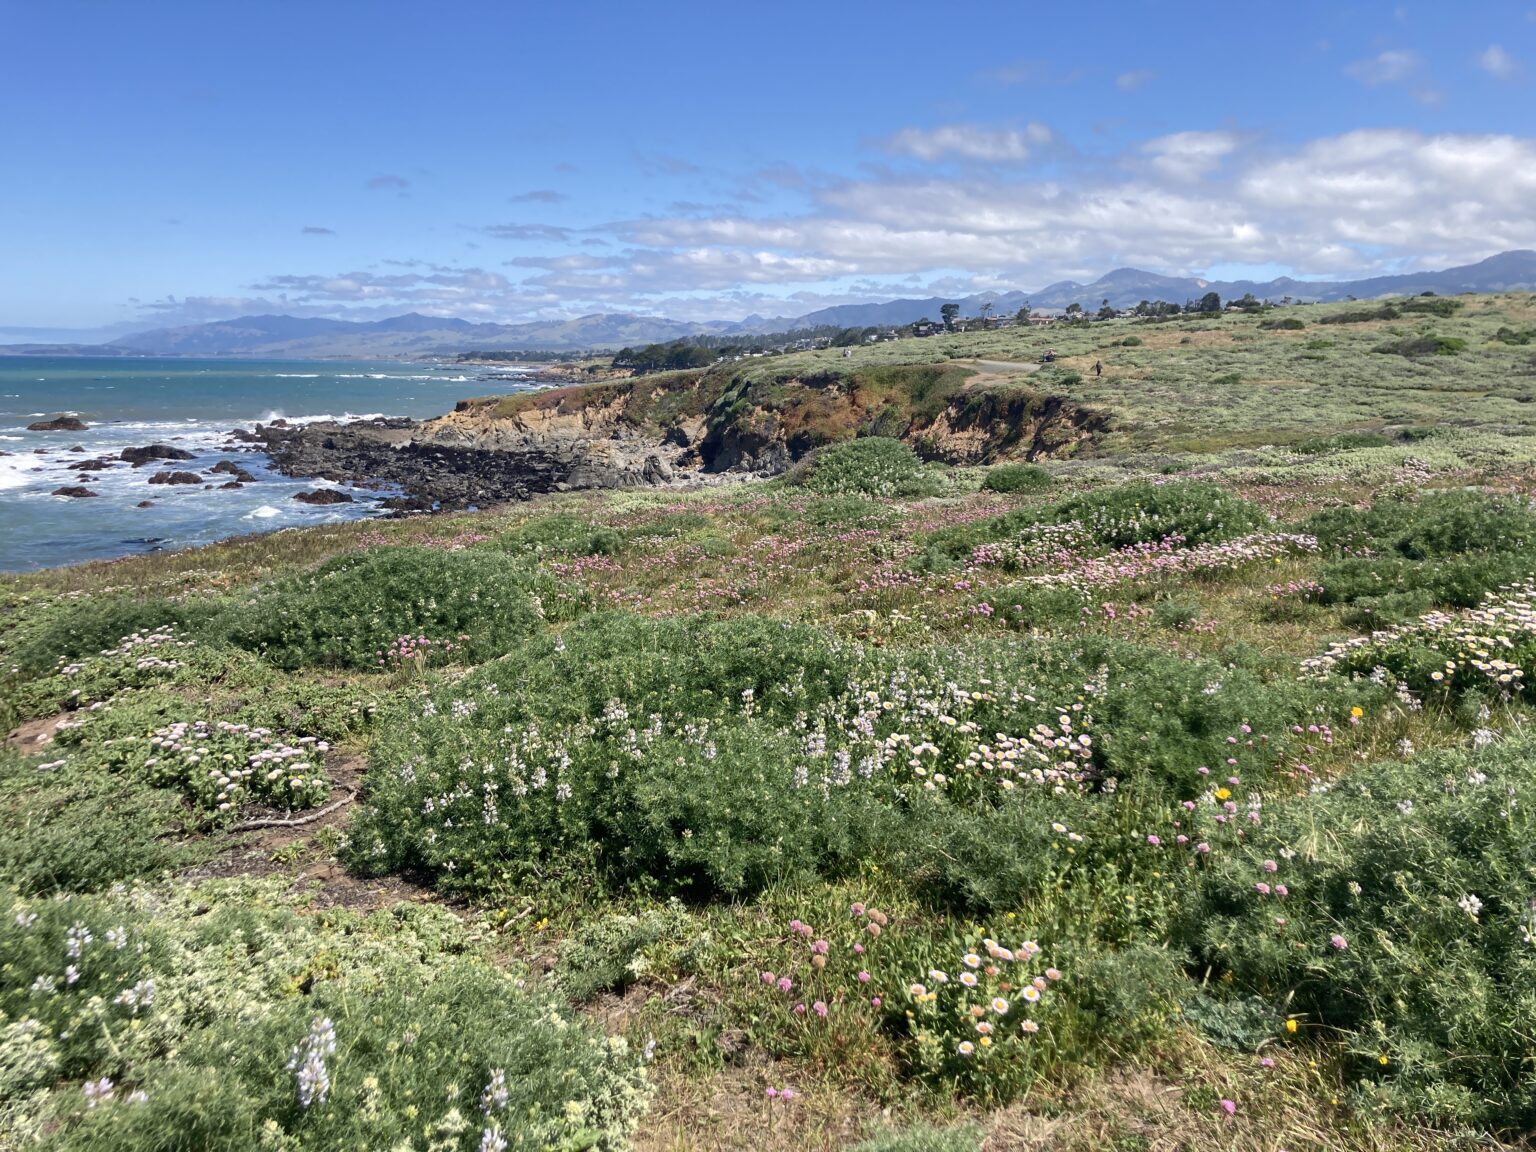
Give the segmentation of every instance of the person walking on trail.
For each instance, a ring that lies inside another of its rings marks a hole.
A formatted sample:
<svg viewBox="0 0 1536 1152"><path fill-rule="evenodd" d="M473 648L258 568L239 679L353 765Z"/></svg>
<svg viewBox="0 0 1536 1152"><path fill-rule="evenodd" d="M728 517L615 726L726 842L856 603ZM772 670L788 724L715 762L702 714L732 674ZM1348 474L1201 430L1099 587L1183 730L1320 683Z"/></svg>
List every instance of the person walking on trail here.
<svg viewBox="0 0 1536 1152"><path fill-rule="evenodd" d="M1102 366L1101 362L1096 360L1096 361L1093 367L1093 371L1096 378L1100 377L1102 374Z"/></svg>

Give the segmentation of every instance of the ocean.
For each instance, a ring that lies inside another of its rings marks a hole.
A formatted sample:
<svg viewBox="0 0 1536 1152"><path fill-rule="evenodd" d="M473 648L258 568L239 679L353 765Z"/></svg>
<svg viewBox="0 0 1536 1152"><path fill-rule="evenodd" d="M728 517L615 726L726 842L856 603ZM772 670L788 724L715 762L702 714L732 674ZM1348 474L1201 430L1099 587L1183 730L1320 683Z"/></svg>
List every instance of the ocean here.
<svg viewBox="0 0 1536 1152"><path fill-rule="evenodd" d="M292 499L296 492L336 486L323 481L286 478L272 471L266 456L230 439L231 430L282 417L293 422L378 416L431 417L450 411L460 398L527 389L515 368L483 369L454 364L54 357L0 357L0 544L0 571L20 571L208 543L230 536L381 515L380 501L391 492L346 488L357 503L311 506ZM192 461L156 461L136 468L121 461L83 481L73 467L84 459L117 457L124 448L166 443L193 453ZM238 491L217 488L229 475L207 474L212 490L199 485L149 485L150 477L164 468L205 473L221 460L230 460L258 478ZM85 432L29 432L26 425L61 415L74 415L89 427ZM52 496L57 487L82 485L99 494L95 499Z"/></svg>

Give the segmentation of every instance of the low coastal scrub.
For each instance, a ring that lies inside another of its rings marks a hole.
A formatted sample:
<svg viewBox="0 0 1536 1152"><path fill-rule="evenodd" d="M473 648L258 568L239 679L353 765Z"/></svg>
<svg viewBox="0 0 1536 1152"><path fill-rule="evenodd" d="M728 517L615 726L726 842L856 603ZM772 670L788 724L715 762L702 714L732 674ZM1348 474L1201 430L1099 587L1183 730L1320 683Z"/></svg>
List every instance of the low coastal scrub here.
<svg viewBox="0 0 1536 1152"><path fill-rule="evenodd" d="M1226 316L1135 330L1101 325L945 334L914 342L932 365L894 365L895 344L731 367L733 428L791 420L803 463L780 482L559 495L470 515L382 521L12 579L0 615L7 739L0 765L0 1145L49 1148L411 1148L840 1147L949 1152L986 1146L1435 1149L1513 1145L1536 1125L1536 933L1531 675L1536 653L1536 536L1517 350L1494 336L1536 325L1529 303L1513 299L1428 314L1467 351L1407 360L1368 351L1414 333L1408 304L1298 307L1306 326L1361 311L1317 341L1257 334L1258 319ZM1080 376L1074 392L1117 413L1087 453L944 469L895 439L915 417L967 410L967 361L1035 359L1022 344L1050 340L1061 356L1028 385ZM689 374L657 380L656 407L689 420L716 402ZM850 388L869 427L847 423Z"/></svg>
<svg viewBox="0 0 1536 1152"><path fill-rule="evenodd" d="M575 1147L621 1149L643 1110L647 1093L643 1069L622 1040L605 1040L508 972L464 955L465 930L447 913L407 909L366 919L350 915L302 916L270 887L224 884L153 894L135 889L98 898L0 900L0 1021L0 1131L8 1141L56 1148L189 1149L392 1147L409 1131L444 1149ZM68 1095L49 1091L61 1076L84 1085Z"/></svg>
<svg viewBox="0 0 1536 1152"><path fill-rule="evenodd" d="M403 635L460 645L464 659L482 659L499 654L541 625L541 592L553 592L552 582L506 556L486 551L447 552L421 548L402 547L377 549L327 562L312 573L258 593L219 621L234 644L258 653L282 669L316 666L365 668L378 665Z"/></svg>
<svg viewBox="0 0 1536 1152"><path fill-rule="evenodd" d="M898 440L881 437L867 437L822 449L809 458L797 476L799 482L812 491L828 495L857 495L906 498L936 495L945 487L935 466L924 464L910 447Z"/></svg>

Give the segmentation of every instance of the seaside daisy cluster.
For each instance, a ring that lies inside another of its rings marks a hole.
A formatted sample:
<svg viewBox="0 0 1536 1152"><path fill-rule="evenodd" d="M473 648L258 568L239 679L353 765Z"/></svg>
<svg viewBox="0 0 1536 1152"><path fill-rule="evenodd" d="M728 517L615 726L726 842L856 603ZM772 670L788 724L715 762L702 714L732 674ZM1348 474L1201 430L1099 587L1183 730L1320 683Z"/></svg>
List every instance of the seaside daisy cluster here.
<svg viewBox="0 0 1536 1152"><path fill-rule="evenodd" d="M179 721L138 737L118 737L103 746L114 769L139 776L154 785L181 789L193 806L211 822L231 822L243 805L260 804L283 811L311 807L327 798L331 786L323 763L330 744L311 736L287 737L270 729L225 721Z"/></svg>
<svg viewBox="0 0 1536 1152"><path fill-rule="evenodd" d="M1334 675L1368 676L1383 668L1420 694L1438 691L1462 693L1481 689L1509 699L1527 692L1527 670L1536 658L1536 585L1529 582L1490 594L1477 608L1427 613L1415 621L1332 644L1324 654L1302 662L1303 675L1318 677Z"/></svg>

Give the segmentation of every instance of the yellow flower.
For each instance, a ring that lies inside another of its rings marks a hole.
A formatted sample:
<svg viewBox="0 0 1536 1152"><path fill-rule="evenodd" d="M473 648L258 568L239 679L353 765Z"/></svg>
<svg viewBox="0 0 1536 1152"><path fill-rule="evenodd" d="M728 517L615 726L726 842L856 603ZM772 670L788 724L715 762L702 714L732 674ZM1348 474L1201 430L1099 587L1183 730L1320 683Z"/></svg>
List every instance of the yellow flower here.
<svg viewBox="0 0 1536 1152"><path fill-rule="evenodd" d="M1286 1031L1293 1034L1298 1031L1298 1022L1294 1019L1288 1019L1285 1023Z"/></svg>
<svg viewBox="0 0 1536 1152"><path fill-rule="evenodd" d="M1385 1054L1379 1055L1379 1065L1385 1066L1389 1064L1389 1057Z"/></svg>
<svg viewBox="0 0 1536 1152"><path fill-rule="evenodd" d="M1230 798L1231 792L1227 787L1221 787L1214 792L1214 796L1217 800L1224 801Z"/></svg>
<svg viewBox="0 0 1536 1152"><path fill-rule="evenodd" d="M985 1047L989 1047L992 1042L990 1036L983 1035L979 1042L980 1046Z"/></svg>
<svg viewBox="0 0 1536 1152"><path fill-rule="evenodd" d="M1353 706L1350 711L1351 716L1357 719L1363 717L1364 714L1363 709L1358 706Z"/></svg>

